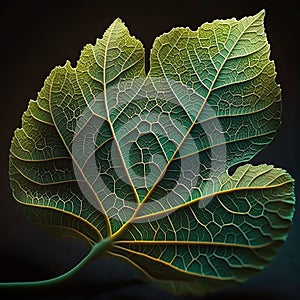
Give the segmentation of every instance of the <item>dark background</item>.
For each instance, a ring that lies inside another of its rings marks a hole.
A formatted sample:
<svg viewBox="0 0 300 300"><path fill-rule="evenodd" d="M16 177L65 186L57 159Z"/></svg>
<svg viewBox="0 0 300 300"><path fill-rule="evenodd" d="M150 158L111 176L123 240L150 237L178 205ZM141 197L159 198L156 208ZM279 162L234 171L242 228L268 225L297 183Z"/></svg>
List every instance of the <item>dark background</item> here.
<svg viewBox="0 0 300 300"><path fill-rule="evenodd" d="M96 37L101 37L104 31L116 17L120 17L129 28L131 33L144 43L148 60L151 46L155 37L177 26L188 26L195 29L204 22L235 17L239 19L245 16L252 15L264 8L266 9L266 30L271 47L271 56L275 61L278 73L277 82L281 84L283 99L283 122L274 141L252 161L256 164L261 163L273 164L288 170L296 180L300 180L299 167L299 136L296 118L299 111L299 16L299 8L296 8L296 1L232 1L203 0L193 1L138 1L134 2L106 0L107 1L2 1L0 7L1 73L1 119L0 233L0 281L25 281L46 279L64 272L72 267L87 253L88 249L81 241L65 240L50 236L30 223L12 197L8 177L8 157L10 142L15 128L20 127L21 114L26 110L29 99L36 99L37 92L41 89L45 78L56 65L63 65L68 58L74 66L84 45L95 42ZM162 291L154 285L141 283L133 269L122 262L105 259L97 259L70 282L64 286L45 290L27 290L24 295L16 292L6 292L4 299L118 299L198 299L190 296L176 298ZM298 299L300 292L300 243L299 239L300 227L300 206L298 202L294 220L294 224L287 242L281 249L275 260L262 273L243 285L206 297L205 299L282 299ZM300 194L297 183L296 194Z"/></svg>

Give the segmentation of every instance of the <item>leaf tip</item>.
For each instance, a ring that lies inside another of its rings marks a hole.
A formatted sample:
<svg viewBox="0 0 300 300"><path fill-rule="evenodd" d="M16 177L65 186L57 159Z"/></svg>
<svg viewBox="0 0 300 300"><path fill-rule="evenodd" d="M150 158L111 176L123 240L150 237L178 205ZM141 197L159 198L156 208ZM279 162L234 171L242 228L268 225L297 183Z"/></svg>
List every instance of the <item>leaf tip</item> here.
<svg viewBox="0 0 300 300"><path fill-rule="evenodd" d="M267 10L263 9L257 14L260 16L264 17L266 13L266 11Z"/></svg>
<svg viewBox="0 0 300 300"><path fill-rule="evenodd" d="M111 26L116 27L121 26L125 26L124 22L122 21L120 17L118 17L112 22Z"/></svg>
<svg viewBox="0 0 300 300"><path fill-rule="evenodd" d="M254 14L254 18L259 19L265 20L264 19L266 14L266 10L264 9L260 10L255 16Z"/></svg>
<svg viewBox="0 0 300 300"><path fill-rule="evenodd" d="M114 21L113 23L123 23L123 22L120 17L117 17Z"/></svg>

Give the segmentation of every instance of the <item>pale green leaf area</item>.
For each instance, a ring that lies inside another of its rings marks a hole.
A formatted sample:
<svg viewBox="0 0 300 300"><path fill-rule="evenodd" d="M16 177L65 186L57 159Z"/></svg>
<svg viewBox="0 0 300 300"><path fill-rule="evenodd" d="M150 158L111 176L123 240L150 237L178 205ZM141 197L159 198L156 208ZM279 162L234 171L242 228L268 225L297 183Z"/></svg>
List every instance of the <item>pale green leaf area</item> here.
<svg viewBox="0 0 300 300"><path fill-rule="evenodd" d="M219 20L204 24L195 31L185 28L175 28L155 39L150 57L150 71L146 74L144 64L144 48L140 41L133 37L120 19L116 19L95 45L86 44L75 68L68 62L62 67L56 67L46 80L35 102L31 101L22 118L22 127L15 131L10 150L10 181L14 196L18 202L24 204L38 222L64 233L81 237L90 243L92 256L106 254L126 260L138 269L146 280L157 282L162 287L176 294L190 293L199 294L215 291L223 287L245 281L269 264L282 244L286 240L293 216L295 202L293 180L286 171L266 164L255 166L246 163L271 142L281 122L281 89L275 81L276 74L274 62L270 60L270 48L264 30L264 10L256 15L240 19ZM245 162L231 174L229 168Z"/></svg>

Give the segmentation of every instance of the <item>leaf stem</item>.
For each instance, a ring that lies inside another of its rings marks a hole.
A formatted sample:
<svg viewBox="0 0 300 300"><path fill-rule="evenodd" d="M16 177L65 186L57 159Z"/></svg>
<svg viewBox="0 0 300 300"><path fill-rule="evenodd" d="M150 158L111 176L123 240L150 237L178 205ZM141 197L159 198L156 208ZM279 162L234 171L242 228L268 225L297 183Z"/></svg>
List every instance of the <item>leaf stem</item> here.
<svg viewBox="0 0 300 300"><path fill-rule="evenodd" d="M0 290L3 289L28 288L43 287L53 286L60 283L64 281L69 279L77 273L90 262L100 254L104 252L111 246L112 242L112 238L106 238L97 243L93 245L89 253L74 267L70 270L63 274L53 278L39 281L25 282L0 282Z"/></svg>

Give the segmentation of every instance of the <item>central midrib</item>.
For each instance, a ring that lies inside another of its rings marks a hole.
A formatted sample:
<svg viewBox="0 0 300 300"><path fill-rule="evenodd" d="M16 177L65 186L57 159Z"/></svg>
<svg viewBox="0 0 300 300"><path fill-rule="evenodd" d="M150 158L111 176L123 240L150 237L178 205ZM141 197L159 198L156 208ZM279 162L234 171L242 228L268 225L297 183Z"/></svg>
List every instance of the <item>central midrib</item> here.
<svg viewBox="0 0 300 300"><path fill-rule="evenodd" d="M122 163L123 167L128 179L132 190L135 196L137 203L139 198L136 190L129 173L128 173L124 159L118 141L117 143L117 138L115 134L113 126L110 120L109 114L109 110L107 100L106 78L106 65L107 55L109 47L111 37L116 23L113 23L113 24L107 38L107 42L105 48L103 64L103 87L104 103L106 111L107 119L113 138L116 142L116 147Z"/></svg>
<svg viewBox="0 0 300 300"><path fill-rule="evenodd" d="M240 35L236 40L232 47L225 58L222 64L217 72L215 77L207 94L207 95L204 100L202 105L199 110L198 114L197 114L193 123L182 140L179 144L177 148L174 152L171 158L167 163L164 169L161 174L158 178L145 197L142 202L143 203L147 201L151 195L152 191L154 190L171 163L183 144L190 133L194 127L208 100L214 88L214 86L222 69L227 61L230 55L239 41L246 31L257 19L254 19L248 26L244 28ZM217 44L217 39L216 42Z"/></svg>

